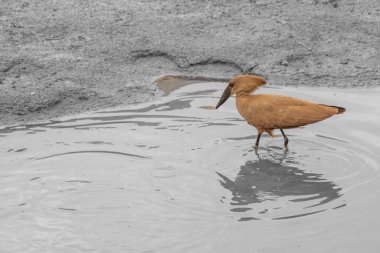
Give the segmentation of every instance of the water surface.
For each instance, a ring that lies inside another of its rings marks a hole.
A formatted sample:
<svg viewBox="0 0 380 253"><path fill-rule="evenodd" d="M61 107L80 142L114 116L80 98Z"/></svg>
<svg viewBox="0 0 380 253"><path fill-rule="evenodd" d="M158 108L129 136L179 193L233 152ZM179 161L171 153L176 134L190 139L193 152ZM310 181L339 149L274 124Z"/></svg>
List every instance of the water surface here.
<svg viewBox="0 0 380 253"><path fill-rule="evenodd" d="M0 128L0 202L0 248L5 252L379 252L380 204L379 177L380 155L380 113L379 90L346 90L300 88L262 89L259 93L275 93L347 107L347 113L301 129L287 130L291 147L286 153L282 148L283 140L280 134L275 138L263 136L260 149L255 153L252 147L256 137L256 131L242 120L235 108L233 98L216 111L209 108L218 101L225 84L217 83L200 83L184 87L157 101L118 109L96 112L46 123Z"/></svg>

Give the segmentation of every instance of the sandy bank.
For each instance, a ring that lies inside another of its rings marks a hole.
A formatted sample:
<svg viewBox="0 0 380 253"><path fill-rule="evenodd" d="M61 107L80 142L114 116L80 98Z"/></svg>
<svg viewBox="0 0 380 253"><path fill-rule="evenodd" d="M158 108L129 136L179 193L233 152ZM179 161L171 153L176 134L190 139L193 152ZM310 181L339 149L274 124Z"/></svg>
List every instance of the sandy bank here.
<svg viewBox="0 0 380 253"><path fill-rule="evenodd" d="M359 1L320 0L264 1L193 1L187 2L169 1L37 1L33 2L4 0L0 5L0 124L5 125L27 121L46 119L62 115L123 104L136 103L154 99L164 94L151 82L155 77L166 74L207 75L217 77L228 77L243 73L256 73L266 76L273 85L291 85L354 87L376 86L379 82L379 22L380 4L377 0Z"/></svg>

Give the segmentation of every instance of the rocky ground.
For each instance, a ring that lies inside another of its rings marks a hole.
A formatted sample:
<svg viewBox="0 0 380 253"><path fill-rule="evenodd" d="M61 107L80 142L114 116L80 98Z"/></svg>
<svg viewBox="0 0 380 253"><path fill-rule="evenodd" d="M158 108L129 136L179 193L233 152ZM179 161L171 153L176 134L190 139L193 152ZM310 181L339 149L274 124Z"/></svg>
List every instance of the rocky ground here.
<svg viewBox="0 0 380 253"><path fill-rule="evenodd" d="M246 0L238 1L216 0L205 1L197 0L182 1L168 0L81 0L52 1L48 0L22 1L0 0L0 124L5 125L47 119L69 114L123 104L135 103L154 99L164 94L151 82L154 78L167 74L200 75L219 77L229 77L243 73L264 75L273 85L292 85L354 87L378 86L380 82L380 2L376 0L361 1L357 0Z"/></svg>

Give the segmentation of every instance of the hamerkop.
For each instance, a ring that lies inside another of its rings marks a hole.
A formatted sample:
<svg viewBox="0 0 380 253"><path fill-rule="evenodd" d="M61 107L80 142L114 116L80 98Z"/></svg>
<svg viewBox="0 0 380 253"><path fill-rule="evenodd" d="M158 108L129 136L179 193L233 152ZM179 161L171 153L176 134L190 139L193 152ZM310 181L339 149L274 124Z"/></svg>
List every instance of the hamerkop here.
<svg viewBox="0 0 380 253"><path fill-rule="evenodd" d="M272 131L279 128L284 138L284 146L286 149L289 141L283 130L294 128L318 122L337 114L345 113L345 108L321 104L316 104L308 101L285 96L264 94L254 95L250 95L259 87L266 84L266 80L262 77L251 75L242 75L231 79L216 107L216 109L222 105L230 96L236 94L236 106L240 114L248 123L256 128L258 132L255 148L258 148L261 135L266 132L273 137Z"/></svg>

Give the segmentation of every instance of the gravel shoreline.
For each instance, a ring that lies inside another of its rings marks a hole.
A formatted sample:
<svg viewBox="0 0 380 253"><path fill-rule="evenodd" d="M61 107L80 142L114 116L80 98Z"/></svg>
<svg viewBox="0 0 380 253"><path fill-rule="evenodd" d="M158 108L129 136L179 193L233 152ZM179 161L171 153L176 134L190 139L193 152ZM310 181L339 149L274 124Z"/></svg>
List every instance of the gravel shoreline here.
<svg viewBox="0 0 380 253"><path fill-rule="evenodd" d="M174 74L228 78L238 74L257 74L265 76L272 85L355 87L373 87L379 85L380 75L380 2L375 0L361 1L318 0L264 1L189 1L180 3L176 1L73 1L16 1L5 0L0 3L0 125L6 125L43 120L85 111L152 100L165 94L152 83L159 75Z"/></svg>

